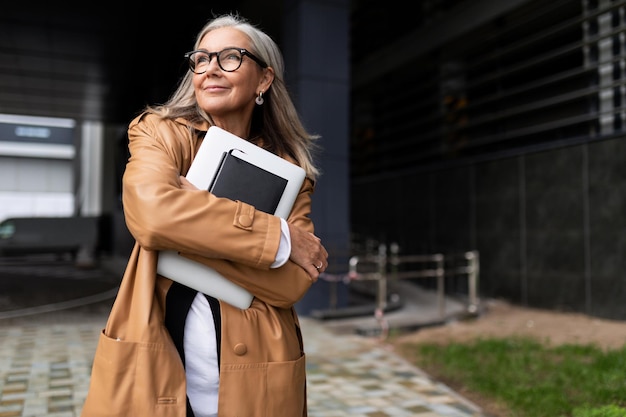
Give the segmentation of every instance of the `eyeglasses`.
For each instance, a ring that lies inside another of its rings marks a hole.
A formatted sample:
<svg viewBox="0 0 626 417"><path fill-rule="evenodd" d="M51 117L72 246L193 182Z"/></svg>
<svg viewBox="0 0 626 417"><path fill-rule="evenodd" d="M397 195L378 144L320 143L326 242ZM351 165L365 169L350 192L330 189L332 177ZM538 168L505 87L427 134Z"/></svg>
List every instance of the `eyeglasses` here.
<svg viewBox="0 0 626 417"><path fill-rule="evenodd" d="M227 48L218 52L210 52L199 50L197 50L185 53L185 57L188 61L190 70L196 74L202 74L207 71L213 57L216 56L219 67L224 71L229 72L233 72L240 68L244 56L247 56L253 60L264 69L269 65L245 49L241 48Z"/></svg>

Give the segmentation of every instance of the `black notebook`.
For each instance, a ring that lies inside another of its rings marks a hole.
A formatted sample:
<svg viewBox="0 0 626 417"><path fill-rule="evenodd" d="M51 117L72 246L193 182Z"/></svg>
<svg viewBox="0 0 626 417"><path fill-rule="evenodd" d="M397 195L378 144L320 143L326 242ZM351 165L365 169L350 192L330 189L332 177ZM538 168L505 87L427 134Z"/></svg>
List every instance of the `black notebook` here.
<svg viewBox="0 0 626 417"><path fill-rule="evenodd" d="M222 161L212 182L208 188L214 195L244 202L253 206L257 209L271 214L275 213L288 181L277 175L236 156L243 151L234 149L223 153Z"/></svg>

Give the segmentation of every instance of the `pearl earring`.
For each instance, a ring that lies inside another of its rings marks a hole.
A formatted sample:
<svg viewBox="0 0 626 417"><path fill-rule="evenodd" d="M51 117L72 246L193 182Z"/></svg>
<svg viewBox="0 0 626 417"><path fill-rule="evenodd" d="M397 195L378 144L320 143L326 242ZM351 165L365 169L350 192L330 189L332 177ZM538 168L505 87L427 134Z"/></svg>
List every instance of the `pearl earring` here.
<svg viewBox="0 0 626 417"><path fill-rule="evenodd" d="M255 99L256 104L260 106L261 105L264 103L264 100L262 96L263 94L262 90Z"/></svg>

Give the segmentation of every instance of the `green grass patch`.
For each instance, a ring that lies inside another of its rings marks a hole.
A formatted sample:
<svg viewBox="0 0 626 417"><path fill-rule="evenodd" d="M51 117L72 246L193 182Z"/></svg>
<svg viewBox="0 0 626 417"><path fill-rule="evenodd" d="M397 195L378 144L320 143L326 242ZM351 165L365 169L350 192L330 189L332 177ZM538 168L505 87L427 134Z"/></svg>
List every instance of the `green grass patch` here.
<svg viewBox="0 0 626 417"><path fill-rule="evenodd" d="M470 343L453 343L445 346L433 344L412 344L403 346L403 350L415 359L416 365L439 378L470 390L505 406L517 417L626 417L626 348L620 350L604 351L594 346L566 345L551 348L527 337L504 339L480 339Z"/></svg>

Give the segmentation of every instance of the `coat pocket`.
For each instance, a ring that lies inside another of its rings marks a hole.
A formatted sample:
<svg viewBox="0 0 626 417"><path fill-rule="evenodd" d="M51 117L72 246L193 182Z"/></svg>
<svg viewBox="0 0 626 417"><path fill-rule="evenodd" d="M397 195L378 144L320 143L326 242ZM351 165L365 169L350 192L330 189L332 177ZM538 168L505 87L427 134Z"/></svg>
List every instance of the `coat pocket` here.
<svg viewBox="0 0 626 417"><path fill-rule="evenodd" d="M292 361L246 364L226 365L222 367L220 376L219 399L218 410L221 417L236 417L240 416L253 417L301 417L306 415L306 394L305 355L302 355L299 359Z"/></svg>
<svg viewBox="0 0 626 417"><path fill-rule="evenodd" d="M186 402L184 373L177 351L161 344L121 341L109 337L101 332L93 363L88 394L81 413L81 417L135 417L139 415L162 416L185 415ZM176 371L179 367L181 372Z"/></svg>

